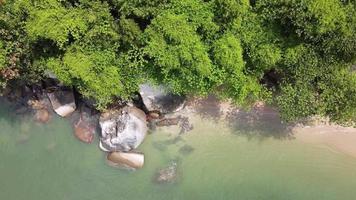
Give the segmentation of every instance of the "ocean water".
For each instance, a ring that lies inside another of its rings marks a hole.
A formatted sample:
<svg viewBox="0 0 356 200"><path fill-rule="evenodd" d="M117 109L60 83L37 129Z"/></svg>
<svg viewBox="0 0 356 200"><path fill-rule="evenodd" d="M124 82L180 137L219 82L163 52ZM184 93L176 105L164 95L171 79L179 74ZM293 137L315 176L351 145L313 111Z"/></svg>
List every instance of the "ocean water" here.
<svg viewBox="0 0 356 200"><path fill-rule="evenodd" d="M115 168L108 166L105 161L105 154L98 149L97 140L91 145L83 144L74 138L71 126L67 120L55 117L47 124L41 124L34 122L31 116L17 116L11 107L6 104L2 103L0 110L0 200L116 200L177 200L219 200L342 200L349 200L356 199L356 159L331 150L326 147L302 143L296 140L277 137L261 137L260 129L247 128L239 122L232 128L222 121L197 117L193 120L195 128L192 132L179 136L174 129L160 129L148 135L144 142L139 148L145 155L145 165L143 169L134 172ZM173 160L178 163L178 178L175 183L167 184L158 184L154 181L157 170L168 165Z"/></svg>

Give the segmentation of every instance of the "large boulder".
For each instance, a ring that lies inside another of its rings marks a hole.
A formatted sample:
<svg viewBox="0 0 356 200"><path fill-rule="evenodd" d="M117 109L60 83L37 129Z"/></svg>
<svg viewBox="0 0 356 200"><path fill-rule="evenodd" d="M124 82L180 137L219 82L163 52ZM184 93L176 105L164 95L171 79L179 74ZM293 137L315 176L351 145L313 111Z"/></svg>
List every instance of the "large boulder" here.
<svg viewBox="0 0 356 200"><path fill-rule="evenodd" d="M119 167L129 169L133 169L131 170L142 168L144 164L144 154L140 153L132 152L110 152L107 156L107 160L108 164L115 167Z"/></svg>
<svg viewBox="0 0 356 200"><path fill-rule="evenodd" d="M167 91L166 87L160 86L154 87L149 84L142 84L141 86L140 84L139 92L143 102L147 110L147 111L151 112L153 111L157 111L164 114L164 113L168 113L175 112L183 108L185 102L185 98L181 96L173 94Z"/></svg>
<svg viewBox="0 0 356 200"><path fill-rule="evenodd" d="M63 117L65 117L69 115L75 111L76 110L76 106L73 92L72 90L64 89L57 89L53 91L47 93L48 97L49 98L52 105L53 110L59 115Z"/></svg>
<svg viewBox="0 0 356 200"><path fill-rule="evenodd" d="M141 144L145 137L148 129L146 119L145 113L141 110L135 107L129 107L127 106L119 110L110 110L106 112L101 114L99 121L101 129L100 148L105 151L122 151L126 152L132 150L136 148Z"/></svg>

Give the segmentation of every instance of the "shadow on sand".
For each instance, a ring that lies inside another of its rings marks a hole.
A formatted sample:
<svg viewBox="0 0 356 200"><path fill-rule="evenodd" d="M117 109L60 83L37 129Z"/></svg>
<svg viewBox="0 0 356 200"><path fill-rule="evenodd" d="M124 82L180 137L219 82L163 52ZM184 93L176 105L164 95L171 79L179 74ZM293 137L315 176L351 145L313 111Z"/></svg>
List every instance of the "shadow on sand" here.
<svg viewBox="0 0 356 200"><path fill-rule="evenodd" d="M250 110L232 109L227 113L226 120L229 126L232 130L234 134L243 135L250 139L254 138L261 139L271 138L278 139L292 139L294 138L290 128L289 124L283 123L278 112L272 108L268 107L261 107L257 108L255 107Z"/></svg>
<svg viewBox="0 0 356 200"><path fill-rule="evenodd" d="M255 106L249 110L246 110L239 108L231 106L229 107L223 106L219 99L212 95L211 95L206 98L195 100L193 106L196 113L202 118L217 121L222 120L226 121L234 134L239 135L244 135L250 139L254 138L261 139L269 138L282 139L294 139L293 135L290 129L290 125L286 123L283 123L277 110L271 107L263 105Z"/></svg>
<svg viewBox="0 0 356 200"><path fill-rule="evenodd" d="M206 119L217 121L220 120L224 113L221 109L220 107L221 105L221 101L220 103L219 99L212 95L209 95L208 97L200 99L195 100L194 103L194 109L195 111L201 118Z"/></svg>

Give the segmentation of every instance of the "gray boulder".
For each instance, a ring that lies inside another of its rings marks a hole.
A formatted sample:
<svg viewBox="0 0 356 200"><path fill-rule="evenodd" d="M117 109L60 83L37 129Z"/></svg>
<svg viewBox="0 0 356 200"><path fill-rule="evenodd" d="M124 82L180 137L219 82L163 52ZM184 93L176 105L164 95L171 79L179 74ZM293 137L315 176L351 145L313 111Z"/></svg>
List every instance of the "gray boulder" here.
<svg viewBox="0 0 356 200"><path fill-rule="evenodd" d="M145 113L141 110L135 107L128 107L128 106L118 110L110 110L106 112L101 114L99 122L101 129L101 137L99 147L104 151L110 151L108 152L117 151L122 151L126 152L132 150L136 148L141 144L145 137L148 129L146 119Z"/></svg>
<svg viewBox="0 0 356 200"><path fill-rule="evenodd" d="M49 98L52 105L53 110L59 115L63 117L65 117L69 115L75 111L76 110L76 106L73 92L72 90L62 89L58 89L47 93L48 98Z"/></svg>
<svg viewBox="0 0 356 200"><path fill-rule="evenodd" d="M159 111L161 113L169 113L178 111L184 107L185 99L184 97L170 93L165 87L161 86L157 86L155 87L149 84L142 84L139 91L140 95L145 106L149 112L155 111Z"/></svg>

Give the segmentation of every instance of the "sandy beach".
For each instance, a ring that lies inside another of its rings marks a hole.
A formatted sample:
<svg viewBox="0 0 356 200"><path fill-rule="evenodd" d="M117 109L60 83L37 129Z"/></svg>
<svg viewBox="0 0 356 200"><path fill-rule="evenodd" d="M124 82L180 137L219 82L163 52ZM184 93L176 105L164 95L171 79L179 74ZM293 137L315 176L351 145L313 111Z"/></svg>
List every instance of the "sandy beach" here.
<svg viewBox="0 0 356 200"><path fill-rule="evenodd" d="M343 127L335 125L321 125L315 126L297 127L293 128L293 134L295 135L296 139L306 143L309 143L326 147L333 151L335 151L346 154L352 156L356 158L356 129L349 127Z"/></svg>
<svg viewBox="0 0 356 200"><path fill-rule="evenodd" d="M266 106L262 103L257 103L249 110L240 109L228 102L222 102L212 96L206 97L208 98L190 100L185 108L180 113L184 115L188 115L191 118L199 117L222 121L229 123L233 126L237 126L252 130L255 129L259 130L259 135L246 135L249 137L272 137L278 139L287 139L298 140L302 142L320 146L322 148L328 148L332 151L342 153L356 158L356 128L339 126L334 124L317 124L310 126L302 125L292 126L281 121L278 111L273 108Z"/></svg>

